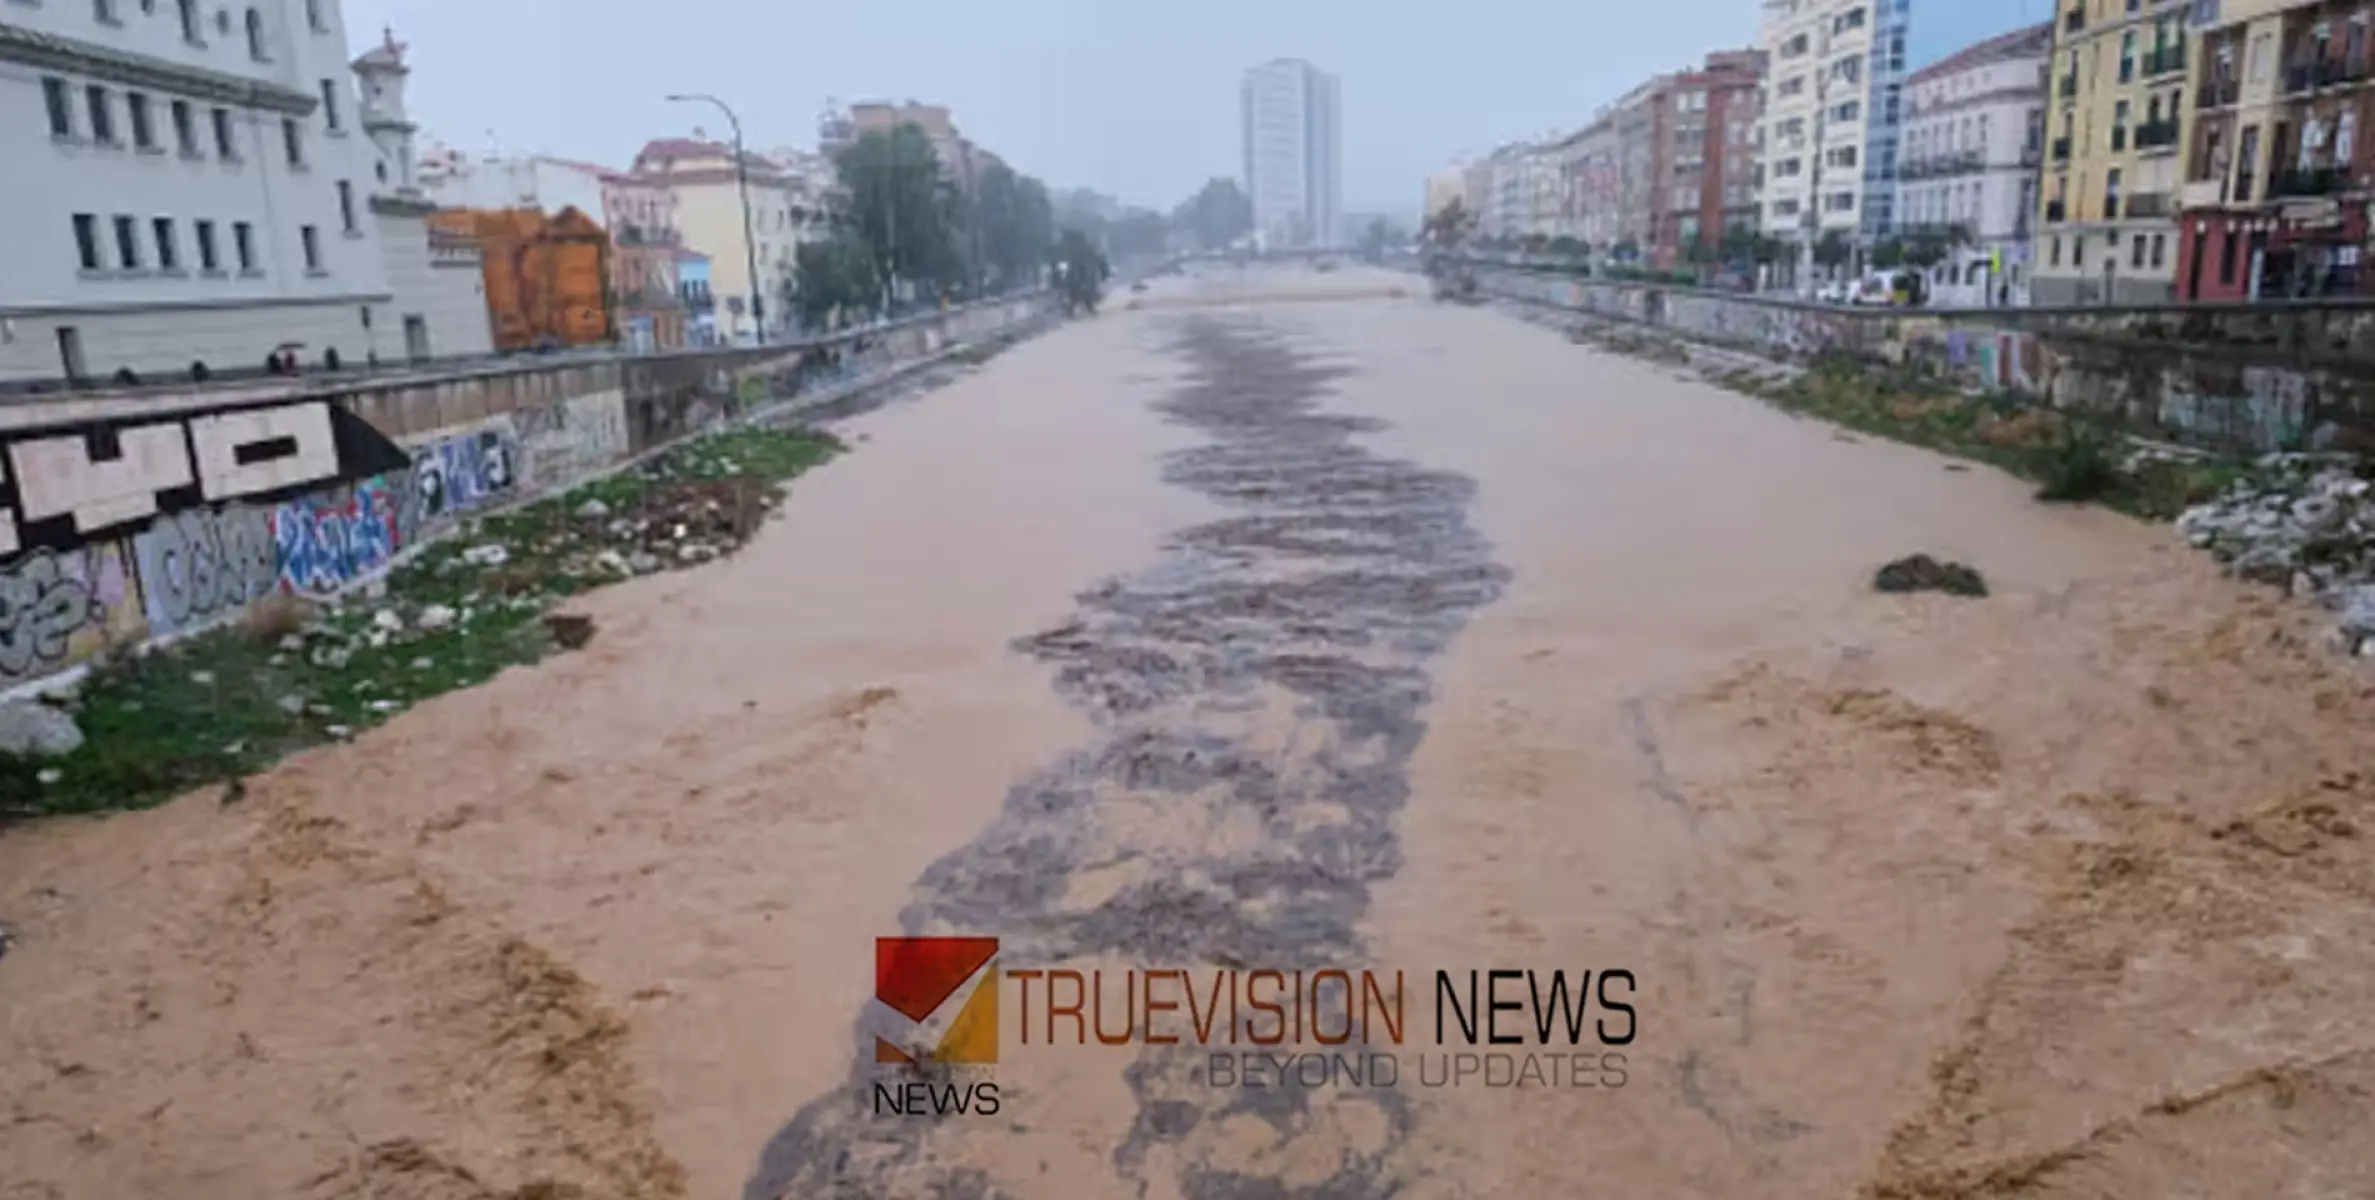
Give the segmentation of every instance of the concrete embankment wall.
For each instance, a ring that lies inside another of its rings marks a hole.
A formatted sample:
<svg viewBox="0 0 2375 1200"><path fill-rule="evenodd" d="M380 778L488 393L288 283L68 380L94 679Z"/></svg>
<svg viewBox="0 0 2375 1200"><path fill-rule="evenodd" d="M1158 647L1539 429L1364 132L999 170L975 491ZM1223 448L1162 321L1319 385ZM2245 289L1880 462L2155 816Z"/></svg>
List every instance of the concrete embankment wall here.
<svg viewBox="0 0 2375 1200"><path fill-rule="evenodd" d="M1842 357L1911 370L1979 391L2001 393L2086 416L2137 434L2238 452L2295 449L2375 450L2375 306L2348 304L1989 310L1861 309L1675 287L1584 280L1557 274L1497 270L1484 276L1483 289L1495 295L1663 329L1683 338L1795 361Z"/></svg>
<svg viewBox="0 0 2375 1200"><path fill-rule="evenodd" d="M329 596L380 574L403 550L448 532L464 517L572 485L663 445L764 407L816 395L1024 325L1044 313L1041 299L987 302L866 332L780 345L665 356L521 365L329 388L44 401L37 424L20 417L0 430L7 479L0 483L0 691L17 691L101 654L226 620L273 594Z"/></svg>

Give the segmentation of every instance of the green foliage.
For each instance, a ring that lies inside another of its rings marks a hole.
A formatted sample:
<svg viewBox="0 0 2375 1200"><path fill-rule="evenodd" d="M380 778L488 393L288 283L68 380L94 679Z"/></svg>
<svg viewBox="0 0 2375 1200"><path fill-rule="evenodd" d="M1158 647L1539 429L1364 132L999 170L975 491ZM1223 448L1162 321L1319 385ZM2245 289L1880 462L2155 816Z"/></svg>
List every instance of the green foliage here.
<svg viewBox="0 0 2375 1200"><path fill-rule="evenodd" d="M2055 502L2086 502L2100 499L2118 486L2118 473L2113 464L2104 438L2091 428L2068 426L2043 458L2038 499Z"/></svg>
<svg viewBox="0 0 2375 1200"><path fill-rule="evenodd" d="M827 240L803 244L798 248L796 260L796 298L802 322L812 328L823 328L836 310L852 313L870 310L882 295L882 282L872 250L858 235L848 232L838 232Z"/></svg>
<svg viewBox="0 0 2375 1200"><path fill-rule="evenodd" d="M1826 268L1835 269L1848 263L1853 253L1853 244L1838 229L1824 231L1814 246L1813 254L1816 264Z"/></svg>
<svg viewBox="0 0 2375 1200"><path fill-rule="evenodd" d="M849 214L859 238L871 253L878 277L929 280L944 279L957 259L954 219L956 215L935 149L921 128L909 123L887 133L868 133L842 151L836 164L839 176L849 193Z"/></svg>
<svg viewBox="0 0 2375 1200"><path fill-rule="evenodd" d="M1085 232L1078 229L1067 229L1059 240L1056 252L1057 281L1064 297L1067 313L1084 310L1093 314L1102 295L1103 286L1110 274L1110 267L1105 257Z"/></svg>
<svg viewBox="0 0 2375 1200"><path fill-rule="evenodd" d="M1213 252L1223 251L1252 231L1253 221L1251 203L1233 179L1215 177L1208 180L1197 193L1175 210L1172 217L1174 226L1189 234L1204 251Z"/></svg>
<svg viewBox="0 0 2375 1200"><path fill-rule="evenodd" d="M1000 162L986 169L980 180L976 220L981 236L983 254L999 288L1021 286L1037 280L1039 269L1048 263L1055 241L1053 207L1045 185L1036 179L1020 175Z"/></svg>
<svg viewBox="0 0 2375 1200"><path fill-rule="evenodd" d="M1108 224L1105 233L1105 245L1115 257L1136 258L1163 256L1169 249L1170 222L1159 213L1143 209L1128 209Z"/></svg>

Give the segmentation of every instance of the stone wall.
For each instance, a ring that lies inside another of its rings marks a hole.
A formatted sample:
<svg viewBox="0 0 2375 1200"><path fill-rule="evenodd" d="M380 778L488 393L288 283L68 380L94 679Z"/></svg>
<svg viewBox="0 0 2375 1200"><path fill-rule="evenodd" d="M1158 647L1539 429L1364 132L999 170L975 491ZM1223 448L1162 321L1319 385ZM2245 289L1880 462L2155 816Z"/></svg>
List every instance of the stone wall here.
<svg viewBox="0 0 2375 1200"><path fill-rule="evenodd" d="M1668 286L1598 282L1554 274L1502 271L1486 274L1482 287L1496 296L1669 330L1686 339L1794 361L1845 358L1906 369L1964 386L2074 412L2137 434L2237 453L2299 448L2375 451L2375 305L2351 304L1965 310L1853 308Z"/></svg>
<svg viewBox="0 0 2375 1200"><path fill-rule="evenodd" d="M957 345L1025 327L1047 307L1031 298L987 303L865 331L789 344L648 357L510 364L440 376L269 391L229 389L172 397L48 402L0 432L0 691L16 691L102 654L233 618L252 603L275 594L330 596L384 572L401 553L479 513L569 486L672 441L753 411L807 396L825 397Z"/></svg>

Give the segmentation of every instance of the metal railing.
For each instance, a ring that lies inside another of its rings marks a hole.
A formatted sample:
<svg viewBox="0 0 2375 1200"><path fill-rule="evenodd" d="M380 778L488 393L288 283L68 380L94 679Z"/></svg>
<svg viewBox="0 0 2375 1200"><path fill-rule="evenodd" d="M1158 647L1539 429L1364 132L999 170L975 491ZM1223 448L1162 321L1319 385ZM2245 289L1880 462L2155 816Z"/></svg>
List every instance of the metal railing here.
<svg viewBox="0 0 2375 1200"><path fill-rule="evenodd" d="M2271 198L2328 196L2338 193L2348 181L2343 169L2331 166L2289 170L2279 173L2272 182L2268 194Z"/></svg>
<svg viewBox="0 0 2375 1200"><path fill-rule="evenodd" d="M2238 102L2239 84L2231 79L2205 82L2197 89L2195 106L2198 110L2231 106Z"/></svg>
<svg viewBox="0 0 2375 1200"><path fill-rule="evenodd" d="M2156 122L2148 122L2138 127L2135 134L2135 145L2139 151L2177 146L2181 139L2182 129L2180 122L2174 118Z"/></svg>

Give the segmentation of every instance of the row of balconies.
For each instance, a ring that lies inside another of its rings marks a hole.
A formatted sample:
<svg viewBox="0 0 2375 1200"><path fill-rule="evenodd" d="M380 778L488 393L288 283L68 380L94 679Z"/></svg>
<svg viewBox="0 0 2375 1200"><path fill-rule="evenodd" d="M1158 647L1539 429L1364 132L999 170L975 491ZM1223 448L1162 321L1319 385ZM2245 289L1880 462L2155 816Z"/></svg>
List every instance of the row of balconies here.
<svg viewBox="0 0 2375 1200"><path fill-rule="evenodd" d="M2369 55L2362 53L2352 58L2322 57L2310 62L2301 62L2288 66L2285 71L2284 90L2287 95L2309 92L2319 88L2351 85L2366 80L2371 73Z"/></svg>
<svg viewBox="0 0 2375 1200"><path fill-rule="evenodd" d="M1914 180L1973 173L1984 169L1986 165L1984 152L1977 150L1968 150L1899 161L1898 168L1899 179Z"/></svg>

